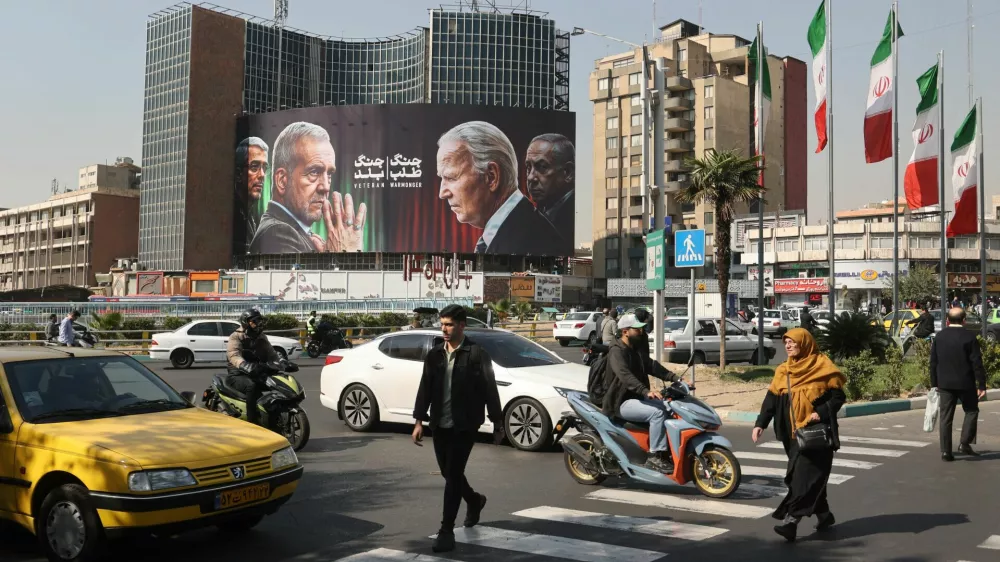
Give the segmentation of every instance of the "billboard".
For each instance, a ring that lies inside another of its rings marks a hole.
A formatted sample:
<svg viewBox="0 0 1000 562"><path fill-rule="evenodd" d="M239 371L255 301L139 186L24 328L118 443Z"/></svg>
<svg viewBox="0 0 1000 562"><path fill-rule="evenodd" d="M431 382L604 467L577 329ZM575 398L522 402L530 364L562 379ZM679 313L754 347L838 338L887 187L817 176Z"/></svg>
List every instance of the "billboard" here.
<svg viewBox="0 0 1000 562"><path fill-rule="evenodd" d="M277 254L331 252L396 252L473 253L572 256L575 221L575 115L569 112L467 105L404 104L315 107L241 117L236 152L235 247L249 254Z"/></svg>

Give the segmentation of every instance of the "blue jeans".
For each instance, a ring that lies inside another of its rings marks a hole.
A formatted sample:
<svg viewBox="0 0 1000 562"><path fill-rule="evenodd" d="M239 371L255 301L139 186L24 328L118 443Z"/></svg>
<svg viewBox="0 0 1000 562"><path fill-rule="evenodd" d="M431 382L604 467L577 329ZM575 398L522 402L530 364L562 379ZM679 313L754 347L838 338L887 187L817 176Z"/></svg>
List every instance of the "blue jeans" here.
<svg viewBox="0 0 1000 562"><path fill-rule="evenodd" d="M652 453L667 451L667 442L665 424L668 415L664 402L656 400L643 400L629 399L622 403L620 410L621 417L632 422L644 422L649 423L650 451Z"/></svg>

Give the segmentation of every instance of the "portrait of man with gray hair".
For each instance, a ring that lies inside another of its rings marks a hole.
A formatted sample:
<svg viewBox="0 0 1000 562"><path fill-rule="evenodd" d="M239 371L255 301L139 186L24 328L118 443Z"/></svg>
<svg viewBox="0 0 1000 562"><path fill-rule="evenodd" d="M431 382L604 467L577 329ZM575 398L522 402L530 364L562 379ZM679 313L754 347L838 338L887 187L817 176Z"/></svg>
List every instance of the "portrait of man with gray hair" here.
<svg viewBox="0 0 1000 562"><path fill-rule="evenodd" d="M492 124L481 121L472 121L458 125L447 132L438 140L437 172L440 179L439 198L446 201L459 223L468 224L483 231L475 247L475 253L506 254L563 255L572 247L562 239L552 224L540 214L518 188L517 158L512 144L505 134Z"/></svg>
<svg viewBox="0 0 1000 562"><path fill-rule="evenodd" d="M267 254L362 251L362 235L367 213L366 205L361 202L356 213L352 196L335 192L330 196L336 165L336 155L327 131L318 125L305 122L296 122L287 126L276 139L274 147L271 199L262 217L250 247L250 252ZM325 223L327 235L325 240L311 231L312 225L321 220Z"/></svg>
<svg viewBox="0 0 1000 562"><path fill-rule="evenodd" d="M574 236L575 202L575 146L565 135L549 133L537 136L532 141L527 150L525 159L527 186L527 191L538 209L553 225L561 236L572 240Z"/></svg>
<svg viewBox="0 0 1000 562"><path fill-rule="evenodd" d="M236 177L236 185L237 205L246 226L246 240L248 246L256 231L259 221L258 206L268 168L268 145L260 137L249 137L240 142L236 151L237 172Z"/></svg>

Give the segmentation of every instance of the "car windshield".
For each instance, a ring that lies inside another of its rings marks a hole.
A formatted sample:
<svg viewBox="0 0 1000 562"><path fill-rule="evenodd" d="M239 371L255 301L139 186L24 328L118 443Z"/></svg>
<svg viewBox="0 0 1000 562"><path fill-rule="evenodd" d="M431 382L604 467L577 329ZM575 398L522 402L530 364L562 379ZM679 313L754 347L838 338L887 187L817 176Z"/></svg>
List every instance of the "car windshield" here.
<svg viewBox="0 0 1000 562"><path fill-rule="evenodd" d="M687 309L683 307L676 307L668 309L666 316L687 316Z"/></svg>
<svg viewBox="0 0 1000 562"><path fill-rule="evenodd" d="M664 321L664 333L685 331L689 319L683 318L680 319L668 319Z"/></svg>
<svg viewBox="0 0 1000 562"><path fill-rule="evenodd" d="M563 359L541 346L525 338L512 334L501 332L486 333L478 332L469 334L471 340L482 346L496 364L505 368L517 368L556 365L567 363Z"/></svg>
<svg viewBox="0 0 1000 562"><path fill-rule="evenodd" d="M764 318L780 318L782 317L782 313L778 311L765 310L764 314Z"/></svg>
<svg viewBox="0 0 1000 562"><path fill-rule="evenodd" d="M811 313L812 317L817 320L826 320L831 318L831 315L829 311L818 311Z"/></svg>
<svg viewBox="0 0 1000 562"><path fill-rule="evenodd" d="M4 367L17 410L25 421L35 423L81 420L137 414L193 407L175 391L152 372L130 357L107 356L101 357L64 358L6 363Z"/></svg>
<svg viewBox="0 0 1000 562"><path fill-rule="evenodd" d="M582 312L574 313L567 314L564 320L570 321L581 320L588 320L590 316L590 313Z"/></svg>

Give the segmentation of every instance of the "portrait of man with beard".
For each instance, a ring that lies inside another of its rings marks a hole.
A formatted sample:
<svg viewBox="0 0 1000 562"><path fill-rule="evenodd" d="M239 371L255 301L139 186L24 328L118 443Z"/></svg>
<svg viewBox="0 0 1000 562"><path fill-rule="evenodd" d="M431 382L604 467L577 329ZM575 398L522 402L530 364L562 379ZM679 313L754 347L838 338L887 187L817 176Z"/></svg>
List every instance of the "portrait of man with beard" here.
<svg viewBox="0 0 1000 562"><path fill-rule="evenodd" d="M336 155L327 131L318 125L305 122L295 122L286 127L275 140L271 199L262 217L250 247L250 253L266 254L362 251L362 235L367 213L367 206L361 202L356 213L352 196L331 191L333 175L336 171ZM326 240L311 231L312 225L320 220L324 221L327 233Z"/></svg>
<svg viewBox="0 0 1000 562"><path fill-rule="evenodd" d="M245 226L245 239L248 247L256 232L260 218L258 207L268 169L268 158L269 148L263 139L256 137L250 137L245 139L238 145L236 153L236 160L238 167L236 177L237 208Z"/></svg>
<svg viewBox="0 0 1000 562"><path fill-rule="evenodd" d="M536 205L537 210L541 212L564 238L573 239L574 235L575 203L575 147L569 139L559 134L543 134L534 138L527 149L525 161L527 185L527 191Z"/></svg>

